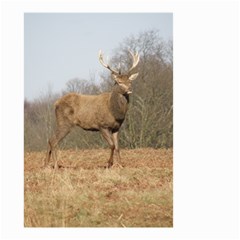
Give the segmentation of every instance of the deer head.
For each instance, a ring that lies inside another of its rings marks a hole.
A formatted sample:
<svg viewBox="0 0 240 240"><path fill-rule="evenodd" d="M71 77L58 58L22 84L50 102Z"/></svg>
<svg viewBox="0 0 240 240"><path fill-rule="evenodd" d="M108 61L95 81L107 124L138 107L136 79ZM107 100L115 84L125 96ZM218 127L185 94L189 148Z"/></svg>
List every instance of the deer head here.
<svg viewBox="0 0 240 240"><path fill-rule="evenodd" d="M103 66L111 71L112 78L121 89L124 94L126 93L128 94L132 93L132 81L136 79L138 75L138 73L136 73L132 74L131 71L138 65L139 61L139 57L138 53L134 54L130 51L129 52L133 60L132 66L131 67L127 72L126 74L121 74L121 70L117 71L110 67L108 64L104 63L103 56L103 55L100 49L99 54L99 60L100 62Z"/></svg>

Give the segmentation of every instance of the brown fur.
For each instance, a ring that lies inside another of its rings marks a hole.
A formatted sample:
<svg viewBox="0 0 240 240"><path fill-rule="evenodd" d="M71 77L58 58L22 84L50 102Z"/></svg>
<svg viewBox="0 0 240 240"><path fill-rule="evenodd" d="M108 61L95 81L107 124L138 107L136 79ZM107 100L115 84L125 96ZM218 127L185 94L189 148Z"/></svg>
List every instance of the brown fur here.
<svg viewBox="0 0 240 240"><path fill-rule="evenodd" d="M109 168L113 163L113 151L115 150L118 156L120 162L120 158L118 144L118 132L124 120L128 108L129 96L127 92L125 92L131 88L131 82L127 79L125 83L117 84L113 87L112 92L103 93L99 95L80 95L76 93L70 93L64 96L55 102L55 111L57 126L55 133L49 141L47 155L44 163L45 167L50 161L51 154L53 154L54 164L56 168L58 167L55 149L59 141L61 141L70 131L74 126L78 126L86 130L96 131L100 131L109 144L111 149L111 153L108 165Z"/></svg>
<svg viewBox="0 0 240 240"><path fill-rule="evenodd" d="M129 94L132 91L131 86L132 82L138 75L138 73L122 75L113 70L103 62L102 54L100 52L99 59L101 64L112 72L112 77L116 83L111 92L105 93L98 95L81 95L74 93L70 93L57 100L55 104L55 111L57 126L54 135L49 139L48 146L47 155L44 162L44 166L48 165L52 154L54 163L54 168L58 168L56 152L56 148L58 144L71 130L74 126L78 126L86 130L96 131L100 131L103 137L105 138L109 145L111 150L110 157L108 161L108 167L113 166L113 155L116 151L118 159L120 163L120 158L118 140L118 136L119 130L124 120L128 108L129 98ZM137 64L139 60L138 54L135 55L130 52L133 58L133 67L129 70L132 70Z"/></svg>

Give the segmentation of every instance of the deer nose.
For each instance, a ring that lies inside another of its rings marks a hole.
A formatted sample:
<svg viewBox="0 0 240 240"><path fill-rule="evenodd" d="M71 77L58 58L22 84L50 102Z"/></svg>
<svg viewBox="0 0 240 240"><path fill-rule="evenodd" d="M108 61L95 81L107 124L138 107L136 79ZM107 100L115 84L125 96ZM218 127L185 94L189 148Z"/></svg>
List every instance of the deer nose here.
<svg viewBox="0 0 240 240"><path fill-rule="evenodd" d="M129 88L128 89L127 93L130 94L132 93L132 88L131 87Z"/></svg>

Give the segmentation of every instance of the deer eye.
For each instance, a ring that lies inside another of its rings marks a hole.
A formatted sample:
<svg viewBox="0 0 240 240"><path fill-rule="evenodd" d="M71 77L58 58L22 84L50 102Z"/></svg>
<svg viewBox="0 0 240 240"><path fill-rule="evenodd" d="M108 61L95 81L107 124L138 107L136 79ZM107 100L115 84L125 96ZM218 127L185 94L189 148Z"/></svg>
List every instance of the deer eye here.
<svg viewBox="0 0 240 240"><path fill-rule="evenodd" d="M120 82L119 85L120 86L126 88L127 87L126 84Z"/></svg>

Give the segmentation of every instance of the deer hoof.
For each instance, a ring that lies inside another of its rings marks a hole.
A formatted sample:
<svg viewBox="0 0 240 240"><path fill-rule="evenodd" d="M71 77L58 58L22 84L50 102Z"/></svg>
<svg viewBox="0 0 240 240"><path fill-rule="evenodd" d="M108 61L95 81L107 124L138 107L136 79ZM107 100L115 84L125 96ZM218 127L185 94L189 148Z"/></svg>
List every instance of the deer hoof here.
<svg viewBox="0 0 240 240"><path fill-rule="evenodd" d="M114 168L118 168L123 169L124 167L122 164L118 163L114 163L112 167Z"/></svg>

